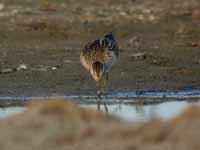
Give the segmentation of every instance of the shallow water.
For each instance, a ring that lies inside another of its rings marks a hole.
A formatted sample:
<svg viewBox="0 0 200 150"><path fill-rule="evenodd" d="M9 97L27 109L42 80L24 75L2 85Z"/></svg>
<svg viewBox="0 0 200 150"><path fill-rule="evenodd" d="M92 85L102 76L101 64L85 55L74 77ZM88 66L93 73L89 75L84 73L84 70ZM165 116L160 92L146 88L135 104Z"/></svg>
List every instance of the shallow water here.
<svg viewBox="0 0 200 150"><path fill-rule="evenodd" d="M15 106L17 107L12 107L0 108L0 119L2 119L12 115L16 114L25 110L27 108L23 107Z"/></svg>
<svg viewBox="0 0 200 150"><path fill-rule="evenodd" d="M184 109L192 104L196 101L195 104L199 104L200 92L199 90L187 89L188 90L176 91L155 91L149 90L143 91L121 92L113 92L106 95L102 96L101 100L101 111L105 111L104 103L107 105L108 113L119 117L124 120L129 121L147 121L156 118L169 119L174 117L181 113ZM97 109L97 103L100 102L98 98L94 95L51 95L49 96L0 96L0 100L1 104L4 108L0 108L0 118L4 118L10 115L15 114L22 111L26 109L23 105L25 101L33 100L39 100L44 99L42 100L55 99L62 99L71 100L79 103L81 107L86 108ZM11 107L4 107L6 106L13 106Z"/></svg>
<svg viewBox="0 0 200 150"><path fill-rule="evenodd" d="M200 103L196 102L197 103L189 103L185 101L172 101L170 102L166 102L162 103L142 105L140 104L134 105L136 104L106 104L106 105L108 109L108 113L118 117L126 121L147 121L152 119L159 118L166 120L175 117L182 112L189 106L192 104L199 105ZM26 108L21 106L18 106L14 107L0 108L0 119L16 114L25 110ZM81 102L80 107L84 108L88 108L97 110L97 104L91 103L82 103ZM101 104L101 111L105 111L105 109L103 104Z"/></svg>
<svg viewBox="0 0 200 150"><path fill-rule="evenodd" d="M183 101L172 101L174 102L169 102L157 104L139 105L118 104L115 104L107 105L109 115L110 114L112 114L121 118L126 121L147 121L152 119L159 118L166 120L175 117L182 112L190 105L192 105L190 103ZM81 107L88 108L97 109L97 106L94 104L81 104ZM101 111L104 111L105 113L104 105L101 105Z"/></svg>

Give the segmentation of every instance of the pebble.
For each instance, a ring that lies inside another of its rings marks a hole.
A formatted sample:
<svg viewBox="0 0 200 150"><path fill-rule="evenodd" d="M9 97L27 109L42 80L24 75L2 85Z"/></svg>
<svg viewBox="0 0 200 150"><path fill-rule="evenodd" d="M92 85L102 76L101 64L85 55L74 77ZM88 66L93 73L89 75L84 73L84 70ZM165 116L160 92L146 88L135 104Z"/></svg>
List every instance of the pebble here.
<svg viewBox="0 0 200 150"><path fill-rule="evenodd" d="M50 68L53 70L56 70L60 68L60 66L56 65L58 66L54 66Z"/></svg>
<svg viewBox="0 0 200 150"><path fill-rule="evenodd" d="M55 67L50 68L53 70L59 69L58 68L54 66Z"/></svg>
<svg viewBox="0 0 200 150"><path fill-rule="evenodd" d="M0 11L4 9L5 7L5 5L1 3L0 4Z"/></svg>
<svg viewBox="0 0 200 150"><path fill-rule="evenodd" d="M157 18L153 15L149 15L149 21L155 21L156 19Z"/></svg>
<svg viewBox="0 0 200 150"><path fill-rule="evenodd" d="M28 69L26 64L21 64L15 69L18 71L24 70Z"/></svg>
<svg viewBox="0 0 200 150"><path fill-rule="evenodd" d="M200 41L194 41L196 42L192 42L191 45L191 46L196 47L200 47Z"/></svg>
<svg viewBox="0 0 200 150"><path fill-rule="evenodd" d="M14 72L14 69L10 68L4 68L6 69L2 69L0 72L2 74L6 74Z"/></svg>
<svg viewBox="0 0 200 150"><path fill-rule="evenodd" d="M133 61L143 60L147 57L146 56L144 53L137 53L133 54L132 53L129 57L128 55L128 60Z"/></svg>
<svg viewBox="0 0 200 150"><path fill-rule="evenodd" d="M65 63L71 63L73 61L69 60L64 60Z"/></svg>
<svg viewBox="0 0 200 150"><path fill-rule="evenodd" d="M140 47L140 38L137 36L133 36L135 37L130 38L127 43L127 44L129 47L133 47L139 49Z"/></svg>
<svg viewBox="0 0 200 150"><path fill-rule="evenodd" d="M144 21L145 19L144 15L140 14L139 16L138 14L138 18L140 21Z"/></svg>

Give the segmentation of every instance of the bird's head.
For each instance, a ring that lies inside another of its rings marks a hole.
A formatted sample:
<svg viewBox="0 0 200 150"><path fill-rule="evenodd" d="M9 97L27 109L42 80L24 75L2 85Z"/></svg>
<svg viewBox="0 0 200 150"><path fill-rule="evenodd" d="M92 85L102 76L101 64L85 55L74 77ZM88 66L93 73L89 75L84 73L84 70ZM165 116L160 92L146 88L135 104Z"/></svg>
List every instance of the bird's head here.
<svg viewBox="0 0 200 150"><path fill-rule="evenodd" d="M104 72L104 68L103 64L97 61L98 62L94 62L92 65L91 73L94 79L94 80L98 82L101 78Z"/></svg>

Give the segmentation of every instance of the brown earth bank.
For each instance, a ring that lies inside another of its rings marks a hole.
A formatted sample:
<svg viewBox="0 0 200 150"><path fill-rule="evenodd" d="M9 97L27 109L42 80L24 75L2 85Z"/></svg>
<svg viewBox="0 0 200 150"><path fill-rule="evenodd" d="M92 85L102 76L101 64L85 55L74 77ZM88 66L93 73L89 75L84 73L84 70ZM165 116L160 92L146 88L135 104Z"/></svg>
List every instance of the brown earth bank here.
<svg viewBox="0 0 200 150"><path fill-rule="evenodd" d="M199 69L200 65L200 28L199 24L200 20L200 0L167 0L163 1L157 0L107 0L109 1L79 0L75 1L69 0L31 0L27 1L19 0L0 0L0 83L0 95L37 95L70 94L90 94L95 92L95 84L88 72L84 70L79 61L79 52L87 42L99 37L110 31L114 32L120 48L120 60L111 73L111 78L109 90L126 90L159 89L167 90L170 89L180 89L188 87L200 88L200 73ZM130 58L134 53L141 53L145 56L138 60ZM27 69L19 69L22 64L26 65Z"/></svg>
<svg viewBox="0 0 200 150"><path fill-rule="evenodd" d="M189 150L187 149L194 150L200 149L200 145L199 141L200 135L200 110L199 106L194 106L188 109L179 116L171 120L166 121L158 120L152 120L146 123L130 122L123 122L116 118L103 113L79 108L76 104L60 100L52 100L50 101L36 101L30 104L30 105L26 111L7 118L0 120L0 142L1 150L45 150L43 149L54 150L58 149L61 150L79 150L77 149L86 150L90 149L95 150L148 150Z"/></svg>

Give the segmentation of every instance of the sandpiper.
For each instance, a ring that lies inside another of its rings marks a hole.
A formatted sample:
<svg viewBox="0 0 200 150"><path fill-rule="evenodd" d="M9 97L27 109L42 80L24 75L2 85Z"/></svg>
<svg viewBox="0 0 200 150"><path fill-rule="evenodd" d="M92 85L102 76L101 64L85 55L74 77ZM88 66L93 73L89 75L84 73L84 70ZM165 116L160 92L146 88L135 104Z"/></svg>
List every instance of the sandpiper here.
<svg viewBox="0 0 200 150"><path fill-rule="evenodd" d="M110 70L116 62L118 60L119 54L119 49L116 41L112 32L110 32L103 37L95 40L85 45L84 50L83 48L80 54L80 60L82 65L89 71L96 82L97 84L97 94L99 98L101 94L100 84L103 77L105 77L105 78L108 83L108 74Z"/></svg>

